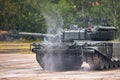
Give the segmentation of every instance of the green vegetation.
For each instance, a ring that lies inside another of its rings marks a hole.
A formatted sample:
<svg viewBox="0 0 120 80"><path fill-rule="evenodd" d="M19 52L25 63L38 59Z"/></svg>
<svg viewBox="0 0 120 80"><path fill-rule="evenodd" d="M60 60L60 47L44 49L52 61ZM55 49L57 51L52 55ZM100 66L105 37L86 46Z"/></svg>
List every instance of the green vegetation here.
<svg viewBox="0 0 120 80"><path fill-rule="evenodd" d="M32 53L32 51L30 49L30 44L32 43L24 43L18 42L20 43L12 42L0 42L0 53L15 53L28 54Z"/></svg>
<svg viewBox="0 0 120 80"><path fill-rule="evenodd" d="M54 25L57 26L67 27L71 25L69 24L76 24L80 26L81 27L85 27L89 24L87 23L90 22L96 25L98 25L104 22L108 23L109 25L116 26L120 31L120 0L0 0L0 30L13 30L22 31L33 32L37 32L46 33L48 27L51 25L46 18L50 17L49 20L53 19L57 20L58 24ZM58 16L56 19L55 16Z"/></svg>

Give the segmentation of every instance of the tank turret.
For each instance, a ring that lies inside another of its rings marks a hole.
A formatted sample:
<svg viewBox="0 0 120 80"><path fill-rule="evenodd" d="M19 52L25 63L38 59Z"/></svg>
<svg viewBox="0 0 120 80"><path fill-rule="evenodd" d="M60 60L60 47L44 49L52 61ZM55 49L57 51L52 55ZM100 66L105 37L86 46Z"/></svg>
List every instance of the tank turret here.
<svg viewBox="0 0 120 80"><path fill-rule="evenodd" d="M58 40L58 39L64 42L65 41L67 42L77 40L86 40L101 41L106 41L113 40L115 36L116 30L116 28L114 27L97 26L92 28L77 28L77 26L74 26L70 27L70 29L64 29L60 32L62 33L56 34L49 34L37 33L23 32L19 32L20 35L23 35L30 36L28 35L33 36L40 36L48 38L52 38L52 40L47 39L49 40L48 41L54 42Z"/></svg>

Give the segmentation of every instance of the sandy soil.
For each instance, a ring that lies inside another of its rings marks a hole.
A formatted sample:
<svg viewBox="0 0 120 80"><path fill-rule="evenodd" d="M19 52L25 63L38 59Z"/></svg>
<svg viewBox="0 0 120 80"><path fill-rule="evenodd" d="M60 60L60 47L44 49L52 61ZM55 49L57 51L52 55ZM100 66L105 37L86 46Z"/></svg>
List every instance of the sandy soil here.
<svg viewBox="0 0 120 80"><path fill-rule="evenodd" d="M35 54L0 54L0 80L120 80L120 69L107 70L101 71L81 71L83 70L77 71L71 71L59 72L55 72L43 71L39 65L36 61L35 58Z"/></svg>

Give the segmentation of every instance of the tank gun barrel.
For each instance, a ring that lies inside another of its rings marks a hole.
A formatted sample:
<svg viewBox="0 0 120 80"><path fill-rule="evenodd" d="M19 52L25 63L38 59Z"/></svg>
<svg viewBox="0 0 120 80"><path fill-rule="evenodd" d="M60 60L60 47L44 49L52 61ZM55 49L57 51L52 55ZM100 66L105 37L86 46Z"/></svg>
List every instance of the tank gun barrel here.
<svg viewBox="0 0 120 80"><path fill-rule="evenodd" d="M17 34L21 35L25 35L32 36L37 36L50 37L55 37L55 35L51 34L46 34L40 33L36 33L24 32L20 32Z"/></svg>

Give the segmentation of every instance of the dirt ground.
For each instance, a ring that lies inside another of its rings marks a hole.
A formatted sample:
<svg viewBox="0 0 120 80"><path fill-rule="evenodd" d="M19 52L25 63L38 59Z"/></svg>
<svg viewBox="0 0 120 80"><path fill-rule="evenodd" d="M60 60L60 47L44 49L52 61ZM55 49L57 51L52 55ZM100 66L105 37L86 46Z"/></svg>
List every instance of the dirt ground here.
<svg viewBox="0 0 120 80"><path fill-rule="evenodd" d="M120 69L109 70L99 71L81 71L83 70L75 71L71 71L59 72L55 72L43 71L39 65L36 61L35 58L35 54L1 54L0 52L0 80L120 80Z"/></svg>

